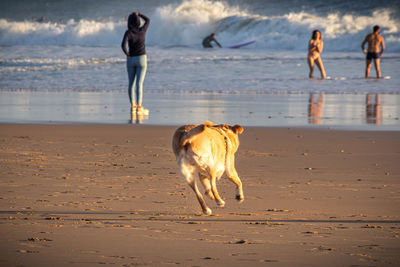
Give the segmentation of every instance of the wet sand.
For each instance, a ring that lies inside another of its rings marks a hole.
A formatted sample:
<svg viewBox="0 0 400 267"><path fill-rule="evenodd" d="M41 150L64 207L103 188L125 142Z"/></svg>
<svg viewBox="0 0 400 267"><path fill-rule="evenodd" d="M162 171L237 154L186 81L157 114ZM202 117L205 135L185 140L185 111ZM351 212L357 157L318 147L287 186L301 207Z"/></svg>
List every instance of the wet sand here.
<svg viewBox="0 0 400 267"><path fill-rule="evenodd" d="M139 265L228 266L399 266L400 236L400 136L399 131L346 131L319 129L246 127L240 138L241 144L237 153L236 166L244 185L245 202L236 202L234 185L223 177L218 183L219 190L227 205L222 209L210 200L206 200L214 214L210 216L203 216L193 193L178 173L171 147L171 138L176 127L132 125L52 125L0 124L0 175L1 179L0 216L1 245L0 266L96 266L100 265L129 266Z"/></svg>
<svg viewBox="0 0 400 267"><path fill-rule="evenodd" d="M400 131L400 95L396 94L327 94L323 93L285 94L175 94L144 93L144 106L150 110L150 116L132 118L129 111L130 107L126 92L57 92L25 91L0 91L0 123L36 123L45 124L64 123L139 124L152 125L175 126L208 120L218 123L240 124L245 126L268 127L329 127L337 129L364 130L393 130Z"/></svg>

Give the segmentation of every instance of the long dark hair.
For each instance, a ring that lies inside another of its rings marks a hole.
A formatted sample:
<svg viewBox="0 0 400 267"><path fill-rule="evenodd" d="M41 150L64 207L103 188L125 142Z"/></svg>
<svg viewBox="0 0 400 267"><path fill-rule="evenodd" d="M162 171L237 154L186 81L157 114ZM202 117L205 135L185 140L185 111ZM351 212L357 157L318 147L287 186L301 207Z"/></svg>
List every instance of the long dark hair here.
<svg viewBox="0 0 400 267"><path fill-rule="evenodd" d="M320 39L322 40L322 33L318 30L314 30L312 33L312 38L310 39L316 40L317 36L317 31L320 35Z"/></svg>

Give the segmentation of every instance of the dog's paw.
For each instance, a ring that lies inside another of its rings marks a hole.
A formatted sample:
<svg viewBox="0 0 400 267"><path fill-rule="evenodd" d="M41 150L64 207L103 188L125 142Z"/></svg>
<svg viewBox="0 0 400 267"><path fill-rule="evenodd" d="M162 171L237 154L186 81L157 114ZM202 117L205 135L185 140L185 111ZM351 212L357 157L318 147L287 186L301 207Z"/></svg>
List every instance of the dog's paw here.
<svg viewBox="0 0 400 267"><path fill-rule="evenodd" d="M244 200L244 196L240 195L236 195L236 200L240 201L238 202L243 202Z"/></svg>
<svg viewBox="0 0 400 267"><path fill-rule="evenodd" d="M225 205L225 203L222 199L221 201L217 201L217 205L220 207L224 207Z"/></svg>
<svg viewBox="0 0 400 267"><path fill-rule="evenodd" d="M207 207L204 211L203 209L203 214L207 215L211 215L212 214L212 210L211 209Z"/></svg>

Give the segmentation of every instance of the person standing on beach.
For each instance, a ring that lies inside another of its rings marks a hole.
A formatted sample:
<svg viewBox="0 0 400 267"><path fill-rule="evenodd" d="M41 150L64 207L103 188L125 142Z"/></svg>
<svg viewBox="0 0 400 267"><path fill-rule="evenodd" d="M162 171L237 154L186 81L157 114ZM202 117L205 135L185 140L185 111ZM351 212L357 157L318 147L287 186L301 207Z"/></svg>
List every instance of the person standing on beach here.
<svg viewBox="0 0 400 267"><path fill-rule="evenodd" d="M203 48L213 48L213 45L212 47L211 42L215 42L221 49L222 47L218 41L216 39L216 35L217 34L213 33L203 39L202 46L203 44Z"/></svg>
<svg viewBox="0 0 400 267"><path fill-rule="evenodd" d="M136 113L142 115L147 115L150 111L142 106L143 90L143 84L147 69L147 57L145 47L145 42L146 32L149 26L150 19L146 16L137 12L134 12L129 16L127 26L128 24L128 29L125 33L121 45L123 51L127 57L127 69L129 80L129 85L128 90L132 114ZM140 18L144 19L144 25L140 27L141 22ZM125 47L128 43L129 50Z"/></svg>
<svg viewBox="0 0 400 267"><path fill-rule="evenodd" d="M361 45L362 50L365 55L366 53L366 65L365 78L368 78L370 73L371 64L372 58L374 61L375 69L377 74L377 78L381 78L380 63L380 59L379 59L382 55L385 49L384 39L380 34L379 36L380 31L380 27L376 24L373 28L373 33L367 35ZM368 43L368 48L367 50L364 48L366 43Z"/></svg>
<svg viewBox="0 0 400 267"><path fill-rule="evenodd" d="M321 51L322 52L323 48L322 33L318 30L314 30L312 34L312 37L308 45L308 57L307 57L310 70L309 74L309 78L313 78L314 67L314 63L317 65L320 70L322 79L326 79L326 75L321 57L320 56Z"/></svg>

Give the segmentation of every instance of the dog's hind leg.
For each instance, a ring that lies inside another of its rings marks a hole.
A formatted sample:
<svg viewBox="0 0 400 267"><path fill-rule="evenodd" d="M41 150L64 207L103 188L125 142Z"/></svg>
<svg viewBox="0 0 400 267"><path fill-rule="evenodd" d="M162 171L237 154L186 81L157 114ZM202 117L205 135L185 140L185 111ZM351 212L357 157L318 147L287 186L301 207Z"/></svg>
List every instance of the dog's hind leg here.
<svg viewBox="0 0 400 267"><path fill-rule="evenodd" d="M212 210L209 208L207 206L202 195L199 190L196 183L195 178L194 180L195 167L190 165L184 164L180 164L181 167L180 170L183 175L191 188L192 188L195 193L201 207L204 214L208 215L212 215Z"/></svg>
<svg viewBox="0 0 400 267"><path fill-rule="evenodd" d="M205 193L210 199L215 200L215 198L211 190L211 186L210 179L207 175L201 174L199 171L199 178L203 185L205 190Z"/></svg>
<svg viewBox="0 0 400 267"><path fill-rule="evenodd" d="M204 200L202 195L198 189L197 185L195 181L196 180L191 180L193 181L188 182L191 188L192 188L196 195L203 212L206 215L210 215L212 214L212 210L209 208L207 206Z"/></svg>
<svg viewBox="0 0 400 267"><path fill-rule="evenodd" d="M210 173L211 179L211 189L216 201L219 206L223 207L225 204L225 203L219 195L216 185L217 176L216 173ZM218 179L220 177L219 175Z"/></svg>

